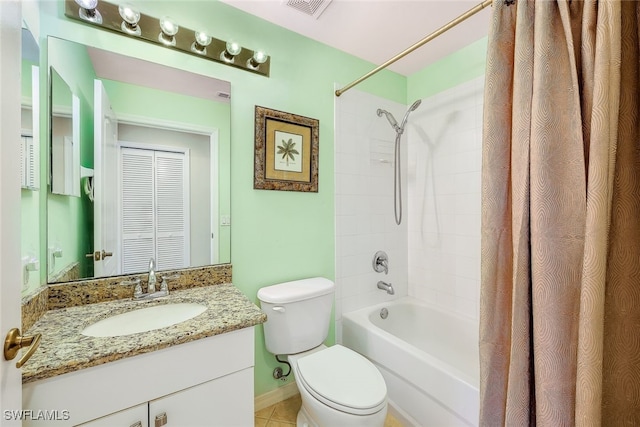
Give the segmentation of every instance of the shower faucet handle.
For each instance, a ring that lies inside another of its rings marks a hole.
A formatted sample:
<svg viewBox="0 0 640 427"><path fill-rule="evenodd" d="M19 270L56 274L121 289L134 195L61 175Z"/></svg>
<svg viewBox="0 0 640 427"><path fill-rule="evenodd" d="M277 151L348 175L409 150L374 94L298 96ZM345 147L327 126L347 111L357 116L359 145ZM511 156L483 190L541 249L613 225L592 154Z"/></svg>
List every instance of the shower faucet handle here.
<svg viewBox="0 0 640 427"><path fill-rule="evenodd" d="M374 255L373 261L372 263L374 271L379 273L383 272L388 275L388 258L387 254L383 251L377 251Z"/></svg>

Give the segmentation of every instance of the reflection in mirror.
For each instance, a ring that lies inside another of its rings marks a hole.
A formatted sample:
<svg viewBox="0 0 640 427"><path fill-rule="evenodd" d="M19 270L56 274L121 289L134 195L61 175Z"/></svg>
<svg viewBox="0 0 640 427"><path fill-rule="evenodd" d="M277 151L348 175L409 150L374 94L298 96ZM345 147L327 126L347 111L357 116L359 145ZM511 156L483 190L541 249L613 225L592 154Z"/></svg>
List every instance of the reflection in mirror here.
<svg viewBox="0 0 640 427"><path fill-rule="evenodd" d="M51 78L51 154L51 192L55 194L67 195L80 197L80 162L79 99L71 91L69 86L52 66L50 74Z"/></svg>
<svg viewBox="0 0 640 427"><path fill-rule="evenodd" d="M156 261L157 271L230 262L230 108L229 104L230 84L216 79L51 37L48 41L49 65L56 70L78 98L80 114L80 176L71 180L80 183L80 198L50 194L48 198L48 282L56 282L146 272L151 258Z"/></svg>
<svg viewBox="0 0 640 427"><path fill-rule="evenodd" d="M33 36L28 29L22 28L21 114L21 156L20 160L21 170L21 215L22 219L21 240L21 248L23 291L24 295L28 294L40 285L39 243L40 239L39 226L39 194L38 190L40 185L40 138L39 131L40 127L39 102L39 48Z"/></svg>

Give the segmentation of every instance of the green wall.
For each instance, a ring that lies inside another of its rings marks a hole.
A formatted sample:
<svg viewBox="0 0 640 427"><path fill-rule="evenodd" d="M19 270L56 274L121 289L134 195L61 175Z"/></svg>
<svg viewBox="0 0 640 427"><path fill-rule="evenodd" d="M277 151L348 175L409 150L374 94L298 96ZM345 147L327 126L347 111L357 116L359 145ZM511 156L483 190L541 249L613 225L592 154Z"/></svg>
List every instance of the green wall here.
<svg viewBox="0 0 640 427"><path fill-rule="evenodd" d="M208 29L216 38L227 39L232 37L248 48L266 50L271 57L271 78L265 77L87 26L64 18L62 2L41 2L40 29L41 40L51 35L229 81L232 87L231 115L231 190L232 234L231 256L234 284L255 302L258 288L279 282L313 276L334 277L334 84L344 85L371 70L374 65L259 19L219 2L187 1L131 1L143 12L158 17L169 14L185 27ZM254 109L258 105L318 119L320 123L319 193L304 193L253 190L254 152ZM382 71L362 84L357 88L405 104L407 96L406 78L390 71ZM256 335L256 366L255 393L259 395L278 387L284 383L273 379L271 373L278 363L265 349L262 328L258 327ZM332 329L328 342L333 342L335 333Z"/></svg>
<svg viewBox="0 0 640 427"><path fill-rule="evenodd" d="M407 86L408 100L414 100L420 98L425 98L473 79L484 75L486 66L486 61L487 37L484 37L413 74L407 78Z"/></svg>

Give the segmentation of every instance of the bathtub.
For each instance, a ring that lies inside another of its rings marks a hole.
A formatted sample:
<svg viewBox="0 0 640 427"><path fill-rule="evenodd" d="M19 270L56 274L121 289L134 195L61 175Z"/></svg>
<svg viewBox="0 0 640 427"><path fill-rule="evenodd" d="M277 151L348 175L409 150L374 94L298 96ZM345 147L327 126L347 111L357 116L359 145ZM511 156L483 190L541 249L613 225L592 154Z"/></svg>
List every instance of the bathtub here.
<svg viewBox="0 0 640 427"><path fill-rule="evenodd" d="M405 297L398 300L343 314L342 319L342 344L362 354L372 361L382 373L387 384L389 401L407 420L420 426L478 426L479 394L478 327L476 322L440 310L410 297ZM385 320L379 314L384 307L389 312Z"/></svg>

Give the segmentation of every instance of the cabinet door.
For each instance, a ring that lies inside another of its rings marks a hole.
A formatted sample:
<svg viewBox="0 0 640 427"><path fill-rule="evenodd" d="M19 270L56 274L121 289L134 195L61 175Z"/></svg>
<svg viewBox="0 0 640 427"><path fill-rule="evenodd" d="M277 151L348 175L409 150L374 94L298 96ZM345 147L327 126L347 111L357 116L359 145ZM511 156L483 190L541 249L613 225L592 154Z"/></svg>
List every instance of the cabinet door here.
<svg viewBox="0 0 640 427"><path fill-rule="evenodd" d="M148 404L144 403L97 419L78 425L84 427L148 427Z"/></svg>
<svg viewBox="0 0 640 427"><path fill-rule="evenodd" d="M166 414L166 427L196 427L209 426L213 427L252 426L254 422L253 368L248 368L237 372L149 402L149 414L150 426L154 425L156 417Z"/></svg>

